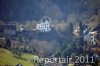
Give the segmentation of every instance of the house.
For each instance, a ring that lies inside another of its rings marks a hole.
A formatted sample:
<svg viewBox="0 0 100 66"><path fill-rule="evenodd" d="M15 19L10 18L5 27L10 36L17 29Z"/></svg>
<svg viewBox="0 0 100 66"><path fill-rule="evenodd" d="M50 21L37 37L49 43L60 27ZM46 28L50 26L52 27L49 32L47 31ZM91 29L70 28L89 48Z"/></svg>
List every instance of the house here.
<svg viewBox="0 0 100 66"><path fill-rule="evenodd" d="M47 32L51 31L50 24L50 19L48 18L43 18L40 22L38 25L37 23L36 30L38 30L42 32Z"/></svg>

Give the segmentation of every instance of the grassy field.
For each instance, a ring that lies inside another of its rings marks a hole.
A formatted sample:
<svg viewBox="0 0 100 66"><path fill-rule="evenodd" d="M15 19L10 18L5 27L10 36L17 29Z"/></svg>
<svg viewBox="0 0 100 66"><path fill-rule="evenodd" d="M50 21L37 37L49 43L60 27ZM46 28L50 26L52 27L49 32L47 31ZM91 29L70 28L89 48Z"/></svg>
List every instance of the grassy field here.
<svg viewBox="0 0 100 66"><path fill-rule="evenodd" d="M15 57L11 51L4 49L0 48L0 65L4 66L5 64L8 65L14 66L19 63L20 63L24 66L34 66L34 64L30 61L33 57L34 58L35 55L29 54L24 54L20 57L22 58L19 58Z"/></svg>

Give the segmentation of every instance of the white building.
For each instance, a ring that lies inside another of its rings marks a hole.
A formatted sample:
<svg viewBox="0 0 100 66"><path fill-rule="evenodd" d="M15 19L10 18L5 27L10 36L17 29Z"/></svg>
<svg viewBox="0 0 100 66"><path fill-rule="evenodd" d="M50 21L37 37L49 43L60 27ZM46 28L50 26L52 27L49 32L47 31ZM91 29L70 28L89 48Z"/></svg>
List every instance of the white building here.
<svg viewBox="0 0 100 66"><path fill-rule="evenodd" d="M37 30L41 31L42 32L47 32L51 31L50 23L50 19L46 18L43 18L39 24L37 24L36 29Z"/></svg>
<svg viewBox="0 0 100 66"><path fill-rule="evenodd" d="M23 25L20 25L20 31L23 31L24 29Z"/></svg>

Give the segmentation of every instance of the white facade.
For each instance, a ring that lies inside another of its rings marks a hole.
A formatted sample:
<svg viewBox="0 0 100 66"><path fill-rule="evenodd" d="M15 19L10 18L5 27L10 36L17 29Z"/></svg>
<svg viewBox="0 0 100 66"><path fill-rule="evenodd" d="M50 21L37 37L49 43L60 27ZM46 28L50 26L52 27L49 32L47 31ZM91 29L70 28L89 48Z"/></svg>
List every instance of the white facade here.
<svg viewBox="0 0 100 66"><path fill-rule="evenodd" d="M51 31L50 24L51 23L47 20L43 21L42 19L41 21L38 25L37 23L36 29L42 32L47 32Z"/></svg>
<svg viewBox="0 0 100 66"><path fill-rule="evenodd" d="M20 31L23 31L24 30L23 25L20 25Z"/></svg>

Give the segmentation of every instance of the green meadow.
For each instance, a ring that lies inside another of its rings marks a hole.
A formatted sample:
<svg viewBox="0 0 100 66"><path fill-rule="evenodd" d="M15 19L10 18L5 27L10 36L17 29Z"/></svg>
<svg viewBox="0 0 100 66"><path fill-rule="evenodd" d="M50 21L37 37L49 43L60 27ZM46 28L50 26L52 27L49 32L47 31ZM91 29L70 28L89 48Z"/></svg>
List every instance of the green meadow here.
<svg viewBox="0 0 100 66"><path fill-rule="evenodd" d="M31 54L25 53L20 57L21 58L14 56L14 55L11 51L4 49L0 48L0 65L4 65L2 66L7 65L9 65L14 66L19 63L23 65L24 66L35 66L34 63L31 62L32 58L34 58L36 56Z"/></svg>

